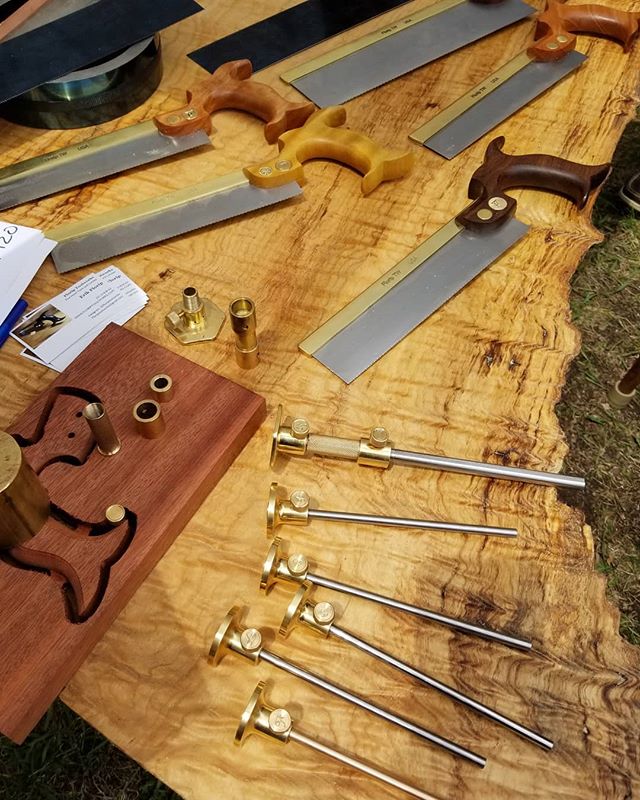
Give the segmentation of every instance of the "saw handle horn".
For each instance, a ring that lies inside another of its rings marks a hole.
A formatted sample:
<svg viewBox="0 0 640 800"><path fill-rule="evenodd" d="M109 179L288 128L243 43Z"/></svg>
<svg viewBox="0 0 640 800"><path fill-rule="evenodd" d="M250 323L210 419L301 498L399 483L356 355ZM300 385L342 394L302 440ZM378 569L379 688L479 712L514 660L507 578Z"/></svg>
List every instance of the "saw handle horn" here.
<svg viewBox="0 0 640 800"><path fill-rule="evenodd" d="M199 83L191 90L186 90L188 105L176 110L157 116L154 121L161 133L171 136L183 136L203 129L208 135L212 129L210 116L213 112L224 109L233 109L247 112L265 121L264 134L268 143L275 143L280 135L288 130L302 125L315 110L315 105L310 102L292 102L286 99L270 86L250 79L252 74L252 63L245 59L224 63L210 76Z"/></svg>
<svg viewBox="0 0 640 800"><path fill-rule="evenodd" d="M576 46L576 33L591 34L607 37L619 41L627 53L638 34L640 14L636 12L629 12L599 4L565 5L555 0L548 0L545 11L538 16L534 43L527 51L529 56L538 61L556 61L561 59Z"/></svg>
<svg viewBox="0 0 640 800"><path fill-rule="evenodd" d="M387 149L360 132L340 127L346 122L346 109L342 106L330 106L314 113L301 128L284 133L278 140L279 156L262 164L245 168L245 174L252 184L261 188L273 188L295 180L299 183L304 183L303 162L317 158L334 160L354 168L364 176L361 185L363 195L369 194L382 182L403 177L410 171L413 161L413 152Z"/></svg>
<svg viewBox="0 0 640 800"><path fill-rule="evenodd" d="M509 219L515 211L517 203L512 197L504 194L505 190L512 188L533 188L566 196L580 208L584 207L591 192L603 183L609 173L610 164L590 166L545 154L510 155L503 152L504 137L496 137L488 146L483 164L473 173L469 186L468 196L474 201L456 219L458 223L469 229L481 230L495 227Z"/></svg>

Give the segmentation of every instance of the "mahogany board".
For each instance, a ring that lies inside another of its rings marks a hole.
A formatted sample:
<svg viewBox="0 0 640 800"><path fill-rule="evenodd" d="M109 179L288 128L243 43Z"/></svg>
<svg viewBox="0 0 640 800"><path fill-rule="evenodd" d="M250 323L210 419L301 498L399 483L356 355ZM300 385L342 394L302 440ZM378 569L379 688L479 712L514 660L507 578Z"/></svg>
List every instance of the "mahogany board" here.
<svg viewBox="0 0 640 800"><path fill-rule="evenodd" d="M65 702L185 798L249 800L269 798L389 798L389 790L292 743L284 748L254 737L237 749L232 740L242 710L258 679L270 679L270 701L289 705L301 731L368 759L446 800L585 800L629 800L639 789L640 654L618 636L619 612L607 601L605 578L594 571L593 539L577 492L561 504L553 490L396 467L378 472L335 461L291 460L271 472L267 462L272 416L279 401L289 413L308 415L315 431L357 437L375 423L386 424L397 447L560 471L567 447L553 410L581 338L569 318L569 279L586 250L601 238L588 217L562 198L528 190L516 191L519 218L533 227L527 237L349 387L297 350L297 343L465 206L467 183L492 136L505 134L507 153L547 152L591 164L608 161L639 99L640 48L627 55L611 41L579 36L579 49L590 56L585 66L449 163L417 145L414 172L361 197L359 176L338 165L317 161L304 165L308 181L300 199L118 258L117 264L144 288L151 301L127 326L177 352L183 352L163 328L163 316L190 283L221 306L242 293L256 302L262 363L245 373L236 365L228 326L211 345L194 346L189 358L266 396L270 415L61 694ZM322 508L442 518L516 527L520 536L512 542L315 522L306 528L282 527L282 537L313 560L316 572L534 639L531 656L466 638L328 591L315 596L337 602L339 624L555 740L555 750L548 754L342 645L298 632L272 649L489 757L484 771L462 763L266 665L254 668L230 655L215 669L205 659L215 628L233 603L250 606L247 622L276 629L292 594L280 588L264 599L257 580L267 547L264 518L270 480L308 490ZM215 114L214 150L159 163L2 213L7 219L46 227L106 210L269 158L260 122L238 112ZM348 123L390 147L412 146L407 134L526 46L535 24L528 20L348 103ZM283 0L208 0L205 11L171 29L163 37L165 75L159 89L142 108L97 129L102 133L172 109L202 72L186 55L198 47L293 5ZM4 427L50 379L50 372L18 358L15 342L1 349L0 420ZM93 131L38 132L3 124L1 165L79 140ZM90 270L59 276L48 261L28 291L30 303L44 302ZM260 78L295 100L302 97L278 80L285 63L261 71ZM381 26L377 18L338 37L343 43ZM399 19L430 0L420 0L387 13L385 20ZM287 68L309 57L312 51L288 59ZM314 56L336 44L316 45Z"/></svg>
<svg viewBox="0 0 640 800"><path fill-rule="evenodd" d="M11 549L9 559L0 558L0 731L19 742L23 740L255 432L265 416L265 400L254 393L113 323L45 390L9 428L48 491L51 504L78 522L90 523L73 527L52 515L41 530L25 544ZM156 439L143 438L136 430L132 414L133 404L150 396L148 381L159 372L172 376L175 396L161 406L167 429ZM87 402L103 402L121 441L120 451L109 458L100 454L81 412ZM110 531L89 533L91 526L103 522L106 507L119 502L133 515Z"/></svg>

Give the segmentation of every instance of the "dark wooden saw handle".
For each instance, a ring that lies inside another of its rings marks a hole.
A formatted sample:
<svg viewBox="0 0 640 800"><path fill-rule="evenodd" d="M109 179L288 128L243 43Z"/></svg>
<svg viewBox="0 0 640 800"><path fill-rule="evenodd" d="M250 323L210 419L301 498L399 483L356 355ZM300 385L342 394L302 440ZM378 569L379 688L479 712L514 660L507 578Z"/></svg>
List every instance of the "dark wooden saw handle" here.
<svg viewBox="0 0 640 800"><path fill-rule="evenodd" d="M620 42L627 52L638 34L640 13L629 12L598 4L565 5L555 0L548 0L545 10L538 16L534 43L528 50L529 56L538 61L556 61L561 59L576 46L576 33L591 34L610 38Z"/></svg>
<svg viewBox="0 0 640 800"><path fill-rule="evenodd" d="M498 137L489 143L483 163L473 174L469 185L468 196L474 201L456 218L458 223L469 229L481 230L498 226L513 215L517 204L515 200L503 192L510 188L533 188L566 196L580 208L585 205L591 192L605 180L610 170L610 164L589 166L547 154L510 155L503 152L504 137Z"/></svg>
<svg viewBox="0 0 640 800"><path fill-rule="evenodd" d="M252 65L248 59L223 63L213 74L196 85L193 89L187 90L187 105L174 111L157 116L154 121L161 133L172 136L180 136L203 130L208 134L212 129L210 115L217 110L230 109L245 111L265 121L264 134L268 143L275 143L280 135L286 131L303 125L316 108L312 102L294 102L287 100L270 86L250 79L252 74Z"/></svg>

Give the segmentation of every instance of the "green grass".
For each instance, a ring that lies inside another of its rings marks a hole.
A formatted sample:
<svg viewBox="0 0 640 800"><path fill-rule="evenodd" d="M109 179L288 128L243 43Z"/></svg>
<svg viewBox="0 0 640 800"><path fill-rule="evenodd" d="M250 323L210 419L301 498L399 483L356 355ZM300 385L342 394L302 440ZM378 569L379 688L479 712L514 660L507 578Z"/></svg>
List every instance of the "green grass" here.
<svg viewBox="0 0 640 800"><path fill-rule="evenodd" d="M640 351L640 219L617 199L618 188L640 168L640 124L629 125L616 157L616 168L597 203L594 222L607 236L606 242L590 251L573 278L572 315L583 336L582 352L572 366L558 413L571 448L564 469L587 477L588 485L584 509L597 541L597 569L606 576L611 597L622 610L621 633L630 641L640 645L640 540L636 532L636 522L640 517L640 493L637 486L640 462L640 397L622 412L610 409L605 398L608 386L620 377ZM0 736L0 799L5 800L168 800L179 797L156 780L58 701L20 748Z"/></svg>

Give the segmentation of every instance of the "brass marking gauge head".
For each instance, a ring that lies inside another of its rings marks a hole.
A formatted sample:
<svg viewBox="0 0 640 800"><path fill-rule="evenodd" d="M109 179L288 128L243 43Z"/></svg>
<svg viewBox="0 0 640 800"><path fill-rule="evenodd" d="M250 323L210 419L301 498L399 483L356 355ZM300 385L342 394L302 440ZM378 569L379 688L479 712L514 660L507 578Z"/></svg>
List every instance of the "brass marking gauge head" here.
<svg viewBox="0 0 640 800"><path fill-rule="evenodd" d="M288 495L285 489L276 482L271 482L267 506L267 531L272 532L283 523L303 525L308 525L310 497L304 490L299 489L295 490Z"/></svg>
<svg viewBox="0 0 640 800"><path fill-rule="evenodd" d="M265 682L259 682L242 714L240 722L235 734L235 744L241 745L247 737L255 733L285 744L288 740L292 727L292 720L288 711L283 708L276 708L269 705L264 701L263 696L265 688Z"/></svg>
<svg viewBox="0 0 640 800"><path fill-rule="evenodd" d="M313 588L311 584L303 584L297 591L288 606L279 629L279 634L286 638L297 625L302 624L310 628L325 637L329 637L335 617L335 608L330 602L324 601L315 603L309 600L309 595Z"/></svg>
<svg viewBox="0 0 640 800"><path fill-rule="evenodd" d="M214 665L218 665L227 652L231 651L244 656L255 663L259 661L262 649L262 636L256 628L246 628L240 623L241 612L239 607L234 606L227 614L217 630L209 652L209 661Z"/></svg>
<svg viewBox="0 0 640 800"><path fill-rule="evenodd" d="M367 438L353 439L322 435L311 433L309 422L303 417L283 419L282 405L278 405L272 439L270 463L274 468L279 454L294 456L307 456L316 455L354 461L362 465L386 469L391 463L392 443L385 428L378 426L374 427Z"/></svg>
<svg viewBox="0 0 640 800"><path fill-rule="evenodd" d="M14 438L4 431L0 431L0 549L8 549L27 541L38 533L48 518L50 509L48 492L26 460L20 447Z"/></svg>
<svg viewBox="0 0 640 800"><path fill-rule="evenodd" d="M275 536L264 561L260 582L260 589L266 592L279 581L284 581L290 583L305 584L309 569L308 559L301 553L292 554L288 557L283 557L281 550L281 540Z"/></svg>

